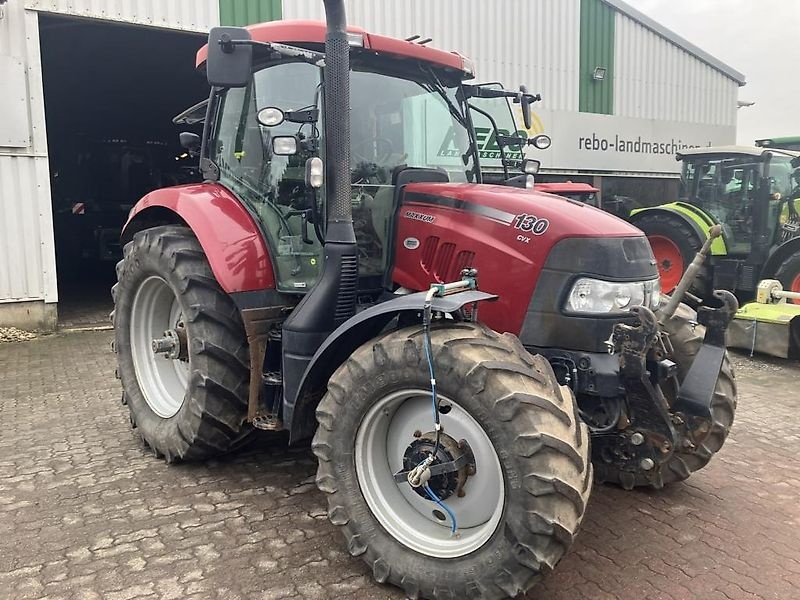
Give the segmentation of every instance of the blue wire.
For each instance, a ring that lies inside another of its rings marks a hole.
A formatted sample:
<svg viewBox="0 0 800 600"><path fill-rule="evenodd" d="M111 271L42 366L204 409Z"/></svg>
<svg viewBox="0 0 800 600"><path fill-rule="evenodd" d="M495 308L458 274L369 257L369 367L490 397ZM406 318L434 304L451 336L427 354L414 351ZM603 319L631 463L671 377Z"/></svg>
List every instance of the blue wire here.
<svg viewBox="0 0 800 600"><path fill-rule="evenodd" d="M427 325L424 332L425 350L428 363L431 383L431 394L434 423L438 423L437 397L435 381L435 376L430 347L431 344L429 331Z"/></svg>
<svg viewBox="0 0 800 600"><path fill-rule="evenodd" d="M432 358L432 353L430 336L429 323L425 322L423 327L425 352L428 363L431 383L431 392L432 406L434 422L439 425L439 417L434 368ZM428 496L433 501L446 512L451 521L451 533L454 534L457 530L457 523L455 515L451 509L436 495L430 487L426 484L423 488ZM437 428L437 447L438 445L438 426Z"/></svg>
<svg viewBox="0 0 800 600"><path fill-rule="evenodd" d="M430 498L447 513L451 521L451 533L454 535L457 530L457 524L455 515L452 511L435 493L430 487L426 484L423 488Z"/></svg>

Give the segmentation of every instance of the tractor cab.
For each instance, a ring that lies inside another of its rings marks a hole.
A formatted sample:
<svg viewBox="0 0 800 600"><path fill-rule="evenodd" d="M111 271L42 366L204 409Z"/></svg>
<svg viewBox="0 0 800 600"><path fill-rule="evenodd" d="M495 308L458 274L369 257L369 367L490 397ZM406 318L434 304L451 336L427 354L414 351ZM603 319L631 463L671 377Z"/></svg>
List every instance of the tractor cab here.
<svg viewBox="0 0 800 600"><path fill-rule="evenodd" d="M797 178L800 174L797 153L761 148L733 147L690 150L678 156L683 160L681 183L681 198L710 217L723 226L723 237L728 255L748 255L755 243L767 241L770 245L782 241L787 232L784 227L788 222L797 220L797 205L800 192Z"/></svg>
<svg viewBox="0 0 800 600"><path fill-rule="evenodd" d="M491 146L505 172L504 180L512 179L507 168L521 163L524 130L517 132L509 107L508 97L526 107L538 97L522 92L509 92L496 85L474 86L463 83L473 77L471 63L462 56L407 41L403 42L352 28L347 31L350 48L350 104L351 118L349 176L350 200L358 256L360 292L380 291L388 267L398 180L460 183L482 183L481 161ZM218 181L241 199L262 228L270 248L278 291L305 293L318 278L323 261L326 191L322 184L323 162L334 159L327 155L324 122L324 24L311 22L273 22L231 32L235 35L249 34L247 49L252 51L243 63L240 81L225 81L232 69L218 75L209 71L209 79L220 78L210 98L201 166L207 179ZM481 103L500 103L507 114L495 118ZM207 47L198 53L198 66L206 67ZM476 131L471 119L481 119L488 127ZM512 183L524 186L524 174Z"/></svg>

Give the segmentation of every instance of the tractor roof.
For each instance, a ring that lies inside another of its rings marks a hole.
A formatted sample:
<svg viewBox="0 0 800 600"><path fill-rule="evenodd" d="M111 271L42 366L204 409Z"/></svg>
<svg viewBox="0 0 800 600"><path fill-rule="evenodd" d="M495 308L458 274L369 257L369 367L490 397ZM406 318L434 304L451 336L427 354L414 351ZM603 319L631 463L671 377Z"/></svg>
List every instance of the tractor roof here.
<svg viewBox="0 0 800 600"><path fill-rule="evenodd" d="M365 48L374 52L423 61L461 73L461 79L470 79L474 77L474 69L471 61L460 54L426 46L415 42L367 32L358 27L347 27L352 46ZM326 33L326 23L319 21L295 20L282 20L253 25L246 27L254 41L304 45L311 44L324 44ZM197 53L196 66L200 67L207 59L207 43Z"/></svg>
<svg viewBox="0 0 800 600"><path fill-rule="evenodd" d="M787 150L750 146L742 146L731 145L727 146L702 147L683 150L676 155L676 160L683 160L684 158L710 156L734 155L760 157L767 152L782 154L793 157L800 156L800 153Z"/></svg>

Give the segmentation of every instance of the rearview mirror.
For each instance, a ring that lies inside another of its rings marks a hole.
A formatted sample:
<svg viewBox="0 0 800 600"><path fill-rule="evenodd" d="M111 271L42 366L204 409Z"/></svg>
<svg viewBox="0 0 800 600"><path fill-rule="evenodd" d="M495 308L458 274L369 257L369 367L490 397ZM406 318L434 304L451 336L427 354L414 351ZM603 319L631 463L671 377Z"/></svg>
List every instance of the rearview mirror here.
<svg viewBox="0 0 800 600"><path fill-rule="evenodd" d="M179 132L179 141L180 145L194 155L199 151L201 144L201 138L198 134L191 132Z"/></svg>
<svg viewBox="0 0 800 600"><path fill-rule="evenodd" d="M525 129L527 130L531 128L531 107L532 101L528 93L526 86L522 85L520 87L520 91L522 94L520 101L522 116Z"/></svg>
<svg viewBox="0 0 800 600"><path fill-rule="evenodd" d="M207 79L209 84L216 87L243 87L247 85L252 67L253 48L250 44L251 38L250 34L246 29L237 27L214 27L209 31L208 50L206 68Z"/></svg>

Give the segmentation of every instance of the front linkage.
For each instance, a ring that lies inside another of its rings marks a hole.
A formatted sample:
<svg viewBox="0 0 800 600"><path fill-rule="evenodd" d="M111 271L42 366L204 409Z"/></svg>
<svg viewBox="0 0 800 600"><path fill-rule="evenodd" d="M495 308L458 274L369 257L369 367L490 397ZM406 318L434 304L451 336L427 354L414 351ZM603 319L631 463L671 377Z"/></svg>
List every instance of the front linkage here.
<svg viewBox="0 0 800 600"><path fill-rule="evenodd" d="M713 292L716 307L697 305L697 322L706 328L702 344L691 365L680 381L673 346L663 326L671 319L706 258L711 242L721 232L713 230L707 242L700 250L665 307L656 314L646 307L636 307L631 311L638 318L638 325L616 324L608 344L609 352L619 355L621 382L625 389L626 423L618 423L619 430L596 436L593 440L595 455L619 470L621 483L644 477L652 485L660 485L660 465L667 463L676 451L697 448L709 431L713 422L712 403L725 356L725 331L739 307L734 295L725 290ZM662 390L662 383L671 382L677 393L670 403Z"/></svg>

